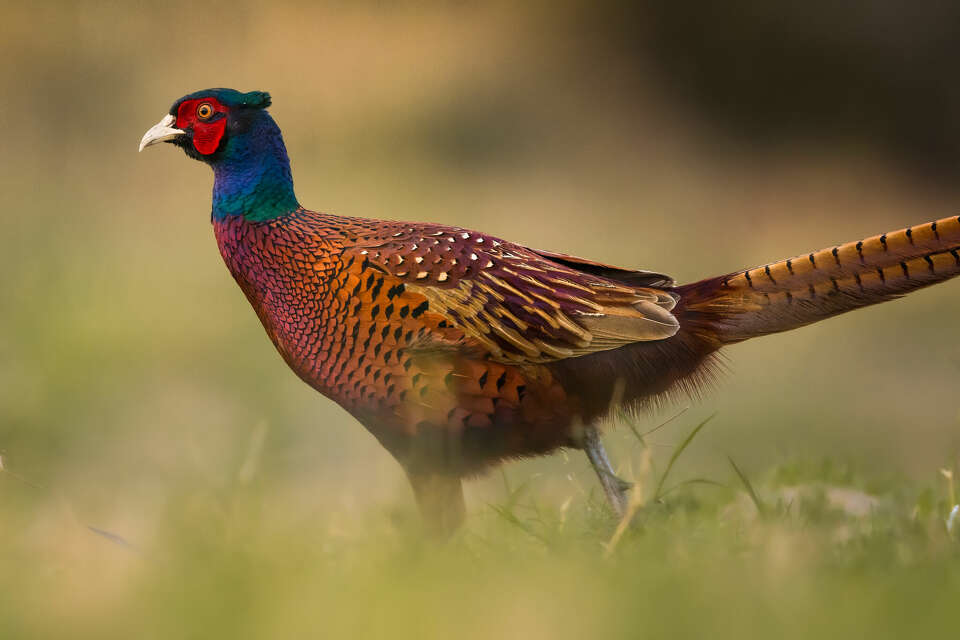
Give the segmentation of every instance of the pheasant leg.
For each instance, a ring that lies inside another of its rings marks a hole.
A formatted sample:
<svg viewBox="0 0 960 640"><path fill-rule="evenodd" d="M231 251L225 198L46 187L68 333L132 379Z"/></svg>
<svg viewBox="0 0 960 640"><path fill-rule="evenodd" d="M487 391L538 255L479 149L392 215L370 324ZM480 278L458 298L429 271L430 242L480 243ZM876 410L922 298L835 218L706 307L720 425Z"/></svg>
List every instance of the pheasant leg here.
<svg viewBox="0 0 960 640"><path fill-rule="evenodd" d="M408 476L424 521L428 533L439 539L449 538L462 524L465 519L465 505L461 479L455 476L412 473L408 471Z"/></svg>
<svg viewBox="0 0 960 640"><path fill-rule="evenodd" d="M592 426L585 427L583 446L586 454L599 479L609 505L618 518L622 518L626 512L628 500L628 494L632 484L619 478L614 472L596 428Z"/></svg>

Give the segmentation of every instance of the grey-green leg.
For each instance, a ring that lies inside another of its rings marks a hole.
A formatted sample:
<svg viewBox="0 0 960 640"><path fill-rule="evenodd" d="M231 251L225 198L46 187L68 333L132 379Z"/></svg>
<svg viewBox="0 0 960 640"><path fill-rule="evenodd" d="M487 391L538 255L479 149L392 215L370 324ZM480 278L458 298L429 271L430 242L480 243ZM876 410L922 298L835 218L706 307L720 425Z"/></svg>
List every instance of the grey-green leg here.
<svg viewBox="0 0 960 640"><path fill-rule="evenodd" d="M584 438L583 442L584 450L599 479L605 495L611 508L618 517L622 518L627 511L628 494L632 485L616 476L613 470L597 431L595 427L589 426L584 429Z"/></svg>

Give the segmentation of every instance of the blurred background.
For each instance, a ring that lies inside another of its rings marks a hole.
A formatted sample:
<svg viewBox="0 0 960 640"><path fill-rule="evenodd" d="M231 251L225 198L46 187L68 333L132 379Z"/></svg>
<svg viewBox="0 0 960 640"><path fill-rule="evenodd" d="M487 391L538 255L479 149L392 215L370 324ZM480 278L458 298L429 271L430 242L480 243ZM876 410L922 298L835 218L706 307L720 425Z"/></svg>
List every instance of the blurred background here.
<svg viewBox="0 0 960 640"><path fill-rule="evenodd" d="M497 571L481 569L476 592L434 582L400 605L388 595L410 589L398 560L373 596L367 589L383 566L359 561L366 549L394 548L401 528L416 517L405 479L396 464L356 422L289 373L221 262L209 225L211 172L169 146L136 155L139 138L183 94L207 87L268 90L291 157L298 195L305 206L350 215L440 222L481 229L534 247L668 273L684 283L956 213L960 207L960 85L953 76L960 53L960 5L954 2L854 1L683 3L505 2L0 2L0 239L0 571L5 603L0 603L0 636L57 638L66 623L78 634L110 635L111 625L163 618L129 637L277 637L269 629L310 630L301 606L337 622L341 634L376 630L359 601L415 610L452 593L485 599L494 616L454 606L473 638L521 629L530 637L584 636L594 619L615 620L616 606L578 618L576 590L548 599L539 585L564 583L552 574L524 578L524 596L504 594ZM869 483L935 485L938 468L956 463L960 434L959 283L954 282L795 332L728 349L728 375L703 399L666 408L638 424L649 429L689 404L689 412L652 438L658 459L705 415L717 414L674 473L726 479L728 453L752 474L791 464L854 470ZM548 506L584 500L595 479L575 452L510 465L466 488L471 520L481 523L508 486L522 484ZM465 631L440 613L407 629L413 638ZM614 459L635 460L636 440L622 425L607 436ZM567 580L591 585L588 568ZM212 593L223 597L209 607L196 604ZM472 559L453 564L471 572Z"/></svg>

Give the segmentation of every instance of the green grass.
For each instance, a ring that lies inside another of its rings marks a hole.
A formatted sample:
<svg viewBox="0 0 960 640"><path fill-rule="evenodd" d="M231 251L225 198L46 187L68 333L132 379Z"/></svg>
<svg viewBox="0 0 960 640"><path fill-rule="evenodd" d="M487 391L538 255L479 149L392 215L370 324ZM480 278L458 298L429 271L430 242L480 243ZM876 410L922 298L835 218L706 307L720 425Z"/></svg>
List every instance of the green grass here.
<svg viewBox="0 0 960 640"><path fill-rule="evenodd" d="M640 440L632 450L637 495L633 523L611 547L617 524L584 471L574 484L584 489L557 501L540 496L536 475L517 482L506 468L497 501L474 505L467 526L446 544L423 538L412 510L392 507L353 514L349 517L317 511L294 515L276 507L271 488L250 480L250 459L240 459L235 483L217 489L179 486L146 539L131 540L123 532L94 529L72 516L65 498L6 469L0 476L0 543L6 551L0 582L0 638L94 638L463 637L581 638L586 637L929 637L955 629L960 583L960 538L944 524L956 494L951 478L932 468L928 487L860 475L838 461L796 462L771 468L751 479L732 461L728 475L697 484L677 478L672 491L660 492L676 461L694 442L705 420L674 448L662 473L656 471L650 447Z"/></svg>

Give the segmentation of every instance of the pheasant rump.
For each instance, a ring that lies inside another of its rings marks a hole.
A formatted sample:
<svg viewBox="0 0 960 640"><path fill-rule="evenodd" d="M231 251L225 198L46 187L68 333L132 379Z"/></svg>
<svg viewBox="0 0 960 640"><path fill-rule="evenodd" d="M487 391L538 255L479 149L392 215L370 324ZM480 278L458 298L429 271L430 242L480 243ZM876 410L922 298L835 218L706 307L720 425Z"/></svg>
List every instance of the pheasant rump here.
<svg viewBox="0 0 960 640"><path fill-rule="evenodd" d="M611 410L637 408L667 392L692 390L710 373L714 355L724 345L801 326L940 282L960 274L960 218L953 217L678 287L663 274L624 269L566 255L528 248L487 234L452 226L345 217L305 209L297 202L281 132L266 110L271 100L265 92L210 89L183 96L143 137L139 148L169 141L214 170L212 221L221 255L284 360L304 381L354 415L404 467L428 525L448 533L463 520L462 480L506 459L547 453L561 447L585 449L614 512L624 512L626 484L614 476L594 425Z"/></svg>

